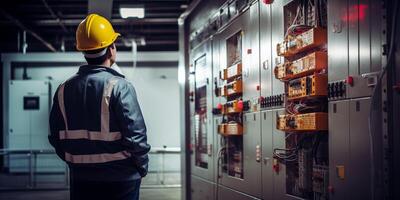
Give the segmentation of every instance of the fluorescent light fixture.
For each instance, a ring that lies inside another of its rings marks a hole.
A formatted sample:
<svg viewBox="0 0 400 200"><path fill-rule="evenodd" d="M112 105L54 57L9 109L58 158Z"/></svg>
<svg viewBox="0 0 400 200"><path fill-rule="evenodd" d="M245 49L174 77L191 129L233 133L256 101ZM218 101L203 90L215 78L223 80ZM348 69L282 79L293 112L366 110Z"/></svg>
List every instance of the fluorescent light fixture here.
<svg viewBox="0 0 400 200"><path fill-rule="evenodd" d="M144 16L145 12L144 7L120 7L120 14L122 18L144 18Z"/></svg>

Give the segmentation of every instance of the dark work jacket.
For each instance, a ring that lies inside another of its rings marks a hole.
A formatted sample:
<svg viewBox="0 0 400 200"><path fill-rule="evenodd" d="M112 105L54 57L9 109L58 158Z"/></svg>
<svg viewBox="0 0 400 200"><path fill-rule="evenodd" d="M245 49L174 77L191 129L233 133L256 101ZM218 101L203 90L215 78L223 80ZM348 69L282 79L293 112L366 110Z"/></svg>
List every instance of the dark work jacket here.
<svg viewBox="0 0 400 200"><path fill-rule="evenodd" d="M71 172L71 177L76 180L97 181L119 181L139 179L147 174L148 166L148 153L151 145L147 144L146 127L137 99L135 90L132 84L125 79L124 76L109 67L84 65L86 66L81 66L77 74L65 82L63 87L64 93L64 100L65 114L69 132L69 138L62 137L60 132L66 129L63 113L60 108L58 96L59 91L62 85L58 89L54 96L53 104L50 115L50 131L49 140L51 144L55 149L58 156L69 164ZM93 134L98 134L101 130L103 94L105 85L112 79L116 81L108 100L109 122L109 132L120 132L119 137L111 141L94 139L94 137L80 138L74 138L74 130L84 130ZM114 154L119 152L128 152L126 158L103 162L83 162L71 161L68 155L79 156L89 156L97 158L103 157L96 155L101 155Z"/></svg>

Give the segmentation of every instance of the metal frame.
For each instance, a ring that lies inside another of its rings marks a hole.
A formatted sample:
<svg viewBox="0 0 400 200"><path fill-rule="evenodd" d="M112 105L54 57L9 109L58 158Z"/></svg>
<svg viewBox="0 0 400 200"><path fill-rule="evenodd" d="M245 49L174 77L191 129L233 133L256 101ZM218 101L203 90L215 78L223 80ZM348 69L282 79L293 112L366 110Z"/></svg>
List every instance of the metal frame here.
<svg viewBox="0 0 400 200"><path fill-rule="evenodd" d="M212 112L213 104L213 90L212 71L213 67L212 58L213 53L212 50L212 39L207 39L202 43L192 50L190 55L191 65L195 67L195 61L205 55L206 63L207 68L208 66L207 75L208 75L206 79L208 80L206 85L207 89L207 148L211 148L211 154L208 155L208 168L206 169L199 167L195 166L195 150L191 155L191 160L192 174L202 177L210 181L214 179L214 155L212 150L214 145L213 130L213 116ZM192 139L195 140L194 127L191 131ZM192 102L190 108L191 108L190 112L194 112L194 106ZM195 144L193 140L192 145ZM197 88L193 88L194 90Z"/></svg>
<svg viewBox="0 0 400 200"><path fill-rule="evenodd" d="M23 188L0 188L0 191L15 190L19 189L23 190L48 189L68 189L70 181L69 178L69 170L68 165L65 165L65 174L64 172L65 187L57 188L49 188L37 187L36 177L36 173L37 159L38 155L54 155L56 154L54 149L40 149L36 150L28 149L0 149L0 156L22 155L26 155L29 160L29 170L28 174L29 179L28 182L27 187ZM171 184L167 184L164 182L165 178L165 155L171 154L174 155L181 154L181 148L152 148L149 154L157 155L161 155L160 162L161 166L161 170L156 171L158 185L144 185L140 187L145 188L177 188L181 187L180 183L179 185Z"/></svg>
<svg viewBox="0 0 400 200"><path fill-rule="evenodd" d="M215 38L219 41L220 53L219 66L227 67L226 58L226 39L241 31L243 32L242 45L243 81L252 87L247 89L251 93L244 93L243 98L245 100L252 100L260 95L260 93L255 86L260 84L259 79L259 62L258 58L259 46L258 34L259 34L259 3L257 0L241 14L222 30L218 34ZM261 172L261 163L256 160L256 146L259 145L261 140L260 131L261 126L260 121L260 113L257 112L243 114L243 124L246 132L243 136L243 168L244 178L242 179L235 178L222 173L222 178L218 181L220 184L248 194L257 197L261 197L261 178L259 175ZM218 137L217 135L216 147L221 148ZM257 56L257 60L253 58Z"/></svg>

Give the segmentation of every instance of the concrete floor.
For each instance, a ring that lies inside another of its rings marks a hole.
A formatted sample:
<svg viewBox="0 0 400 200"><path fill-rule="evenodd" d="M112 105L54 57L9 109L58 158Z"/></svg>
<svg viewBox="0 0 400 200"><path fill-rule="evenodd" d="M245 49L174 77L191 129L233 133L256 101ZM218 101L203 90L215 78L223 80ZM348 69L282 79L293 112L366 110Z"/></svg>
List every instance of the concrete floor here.
<svg viewBox="0 0 400 200"><path fill-rule="evenodd" d="M58 200L69 200L69 190L54 190L52 191L6 191L8 192L0 191L0 200ZM181 200L180 196L181 188L147 188L145 189L141 189L140 199L143 200Z"/></svg>

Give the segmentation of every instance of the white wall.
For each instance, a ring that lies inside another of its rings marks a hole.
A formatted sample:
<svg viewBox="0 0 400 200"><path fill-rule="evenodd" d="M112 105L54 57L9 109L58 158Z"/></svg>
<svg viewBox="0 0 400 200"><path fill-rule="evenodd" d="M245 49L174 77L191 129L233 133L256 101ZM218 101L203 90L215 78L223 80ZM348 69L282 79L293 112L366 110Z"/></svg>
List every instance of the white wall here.
<svg viewBox="0 0 400 200"><path fill-rule="evenodd" d="M122 67L122 70L128 80L130 80L136 88L138 100L144 116L147 127L148 141L153 147L163 147L164 145L168 147L180 147L180 131L179 118L180 108L179 104L178 71L178 67L170 67L166 68L160 67L138 67L134 70L128 67ZM46 80L50 75L53 79L54 90L64 80L66 80L78 71L78 67L64 66L66 67L35 67L29 68L28 64L27 72L29 77L38 80ZM180 170L180 164L179 155L169 156L166 160L166 170ZM154 155L149 167L154 170L159 167L160 161ZM15 79L22 79L22 74L23 70L20 68L15 69Z"/></svg>

